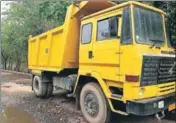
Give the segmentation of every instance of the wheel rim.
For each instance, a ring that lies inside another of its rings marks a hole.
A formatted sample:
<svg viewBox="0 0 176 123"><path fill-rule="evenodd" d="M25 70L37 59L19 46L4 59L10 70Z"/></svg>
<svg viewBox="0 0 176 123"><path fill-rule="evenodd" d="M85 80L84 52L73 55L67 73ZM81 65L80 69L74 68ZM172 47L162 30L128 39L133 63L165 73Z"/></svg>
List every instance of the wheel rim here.
<svg viewBox="0 0 176 123"><path fill-rule="evenodd" d="M85 109L88 114L93 117L96 117L97 116L99 111L99 107L97 98L94 94L89 93L85 96L84 100L84 103Z"/></svg>

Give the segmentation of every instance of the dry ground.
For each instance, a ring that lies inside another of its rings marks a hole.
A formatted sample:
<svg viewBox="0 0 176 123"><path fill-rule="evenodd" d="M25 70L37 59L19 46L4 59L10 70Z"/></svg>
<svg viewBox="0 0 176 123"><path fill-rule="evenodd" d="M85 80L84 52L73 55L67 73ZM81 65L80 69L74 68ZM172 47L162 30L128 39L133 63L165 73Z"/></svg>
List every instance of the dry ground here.
<svg viewBox="0 0 176 123"><path fill-rule="evenodd" d="M76 109L75 100L71 98L67 98L63 95L57 94L52 97L49 99L44 99L46 100L40 99L35 97L31 90L31 80L30 76L26 75L22 75L13 73L6 72L2 72L1 75L1 101L3 109L3 113L2 111L3 117L3 123L87 123L83 117L81 111L80 111ZM127 116L115 115L114 113L112 122L115 123L156 123L158 122L154 116L147 117ZM175 119L171 118L165 118L159 123L175 123Z"/></svg>

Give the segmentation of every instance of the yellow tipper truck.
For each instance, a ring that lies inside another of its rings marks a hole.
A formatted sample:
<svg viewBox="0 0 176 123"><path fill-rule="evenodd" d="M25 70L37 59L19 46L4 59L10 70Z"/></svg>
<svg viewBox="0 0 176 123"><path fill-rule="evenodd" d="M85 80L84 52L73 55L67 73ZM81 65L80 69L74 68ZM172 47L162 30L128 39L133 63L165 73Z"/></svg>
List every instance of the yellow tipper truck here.
<svg viewBox="0 0 176 123"><path fill-rule="evenodd" d="M28 65L33 75L32 82L32 89L37 97L45 98L51 96L54 89L65 89L69 97L74 96L76 100L77 107L80 108L87 121L91 123L104 123L110 120L110 113L113 112L125 115L132 114L140 116L145 116L155 114L159 118L163 117L165 111L171 111L175 110L176 65L174 49L170 45L165 24L166 14L161 10L141 3L132 1L123 3L118 5L112 2L104 1L83 1L81 2L76 2L69 6L66 14L65 23L61 26L37 36L34 37L30 36L28 43Z"/></svg>

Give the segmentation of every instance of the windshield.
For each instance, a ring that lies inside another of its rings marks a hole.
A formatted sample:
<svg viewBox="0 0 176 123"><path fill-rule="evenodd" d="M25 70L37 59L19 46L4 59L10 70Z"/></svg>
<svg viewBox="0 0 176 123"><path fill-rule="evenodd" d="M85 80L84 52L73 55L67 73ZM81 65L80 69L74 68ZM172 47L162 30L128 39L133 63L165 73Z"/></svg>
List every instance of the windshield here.
<svg viewBox="0 0 176 123"><path fill-rule="evenodd" d="M151 10L146 9L142 8L136 6L134 9L134 13L135 29L135 38L138 43L151 44L156 43L157 41L157 45L164 45L164 35L163 31L162 18L161 14L158 13Z"/></svg>

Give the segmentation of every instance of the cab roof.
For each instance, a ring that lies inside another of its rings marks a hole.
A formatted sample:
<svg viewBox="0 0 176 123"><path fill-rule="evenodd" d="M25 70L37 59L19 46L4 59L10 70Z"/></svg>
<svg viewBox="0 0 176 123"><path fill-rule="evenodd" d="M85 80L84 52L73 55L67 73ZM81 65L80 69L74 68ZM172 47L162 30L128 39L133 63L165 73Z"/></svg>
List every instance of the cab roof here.
<svg viewBox="0 0 176 123"><path fill-rule="evenodd" d="M124 7L133 4L131 5L136 5L149 9L160 13L166 15L166 14L163 10L150 6L149 5L138 2L132 1L128 1L130 2L126 2L119 4L118 4L114 6L100 11L89 15L82 18L82 20L85 20L93 17L104 13L109 12L115 9L123 8Z"/></svg>

